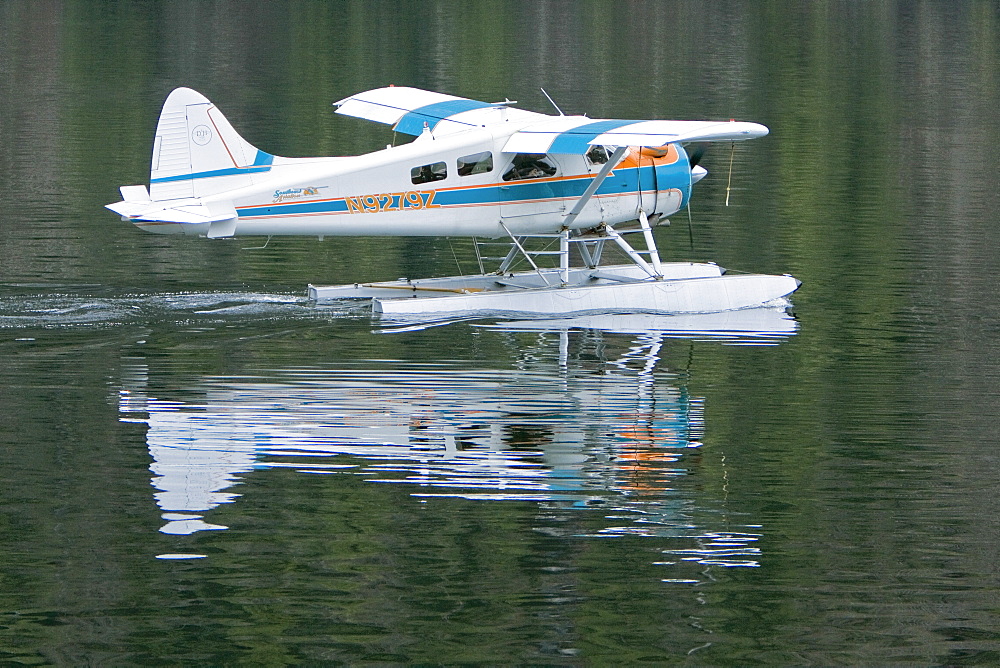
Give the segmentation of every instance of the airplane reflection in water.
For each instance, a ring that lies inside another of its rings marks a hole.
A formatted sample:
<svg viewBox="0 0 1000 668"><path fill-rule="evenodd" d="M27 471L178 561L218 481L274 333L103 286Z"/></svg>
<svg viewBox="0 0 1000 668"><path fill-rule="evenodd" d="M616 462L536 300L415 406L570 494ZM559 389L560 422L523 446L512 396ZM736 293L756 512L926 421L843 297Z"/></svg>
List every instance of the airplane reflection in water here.
<svg viewBox="0 0 1000 668"><path fill-rule="evenodd" d="M670 328L669 317L659 316L659 331L647 317L623 316L602 323L608 328L638 333L628 340L593 329L569 330L596 324L588 320L560 320L562 329L539 330L537 343L523 348L513 369L463 369L456 366L366 362L363 368L281 370L259 377L205 377L193 388L204 398L200 402L164 400L146 395L149 368L141 358L129 363L120 396L121 420L146 423L156 502L166 523L159 531L172 535L228 528L205 520L206 513L241 496L231 490L250 471L287 467L304 473L360 475L373 482L414 485L414 496L527 501L583 508L598 506L605 525L592 535L647 535L700 537L699 548L677 558L724 565L757 566L756 534L744 532L698 533L690 518L692 503L675 492L677 478L688 473L683 461L701 445L704 413L703 399L689 395L680 376L656 368L664 338L684 332ZM770 322L759 313L749 314L744 330L730 319L718 333L728 343L774 343L795 332L795 322L781 311L773 311ZM539 322L501 322L490 327L534 330ZM708 319L696 328L698 337L709 337Z"/></svg>

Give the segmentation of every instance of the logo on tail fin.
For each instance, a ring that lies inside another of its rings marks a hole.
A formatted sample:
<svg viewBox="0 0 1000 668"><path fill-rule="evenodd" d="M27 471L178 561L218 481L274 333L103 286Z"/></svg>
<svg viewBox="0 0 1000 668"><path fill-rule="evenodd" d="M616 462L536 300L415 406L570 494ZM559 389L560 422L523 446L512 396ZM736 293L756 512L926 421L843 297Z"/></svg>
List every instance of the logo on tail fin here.
<svg viewBox="0 0 1000 668"><path fill-rule="evenodd" d="M213 134L211 129L205 125L198 125L191 131L191 138L194 143L200 146L203 146L207 144L212 140Z"/></svg>

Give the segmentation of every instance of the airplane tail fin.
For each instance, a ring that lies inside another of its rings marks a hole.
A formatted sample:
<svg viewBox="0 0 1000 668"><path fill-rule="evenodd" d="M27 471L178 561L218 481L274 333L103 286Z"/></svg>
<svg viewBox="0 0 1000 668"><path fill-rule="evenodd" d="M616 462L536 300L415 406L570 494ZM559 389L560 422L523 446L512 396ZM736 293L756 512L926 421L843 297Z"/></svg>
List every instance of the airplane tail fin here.
<svg viewBox="0 0 1000 668"><path fill-rule="evenodd" d="M182 87L172 91L165 101L157 125L151 164L149 198L154 201L172 200L212 195L254 184L254 174L269 172L274 156L259 150L244 139L236 132L221 112L206 97L191 89Z"/></svg>

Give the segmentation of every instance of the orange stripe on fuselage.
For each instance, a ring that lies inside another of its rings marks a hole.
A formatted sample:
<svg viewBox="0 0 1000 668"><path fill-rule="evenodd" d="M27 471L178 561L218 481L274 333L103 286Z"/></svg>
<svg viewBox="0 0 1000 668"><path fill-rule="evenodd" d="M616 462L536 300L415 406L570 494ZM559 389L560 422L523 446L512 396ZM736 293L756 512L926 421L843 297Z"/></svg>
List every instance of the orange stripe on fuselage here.
<svg viewBox="0 0 1000 668"><path fill-rule="evenodd" d="M680 158L675 144L669 144L662 148L630 147L625 156L615 169L629 169L638 168L642 165L664 165L676 163ZM593 178L594 174L586 173L565 175L508 181L493 181L481 184L461 185L432 189L436 192L444 192L464 190L468 191L507 185L514 185L526 183L546 183ZM276 208L307 203L312 204L347 200L349 197L333 197L335 198L298 199L272 203L247 205L236 207L237 211L265 206ZM484 202L475 204L443 205L447 208L494 205L498 202ZM328 215L347 212L321 212L308 214L292 214L295 215ZM283 214L271 215L264 214L253 218L283 217ZM533 201L547 201L530 199L504 203L508 204ZM599 197L619 197L620 193L596 196ZM575 197L554 198L572 201ZM351 197L360 197L364 195L352 195ZM615 174L613 170L609 175Z"/></svg>

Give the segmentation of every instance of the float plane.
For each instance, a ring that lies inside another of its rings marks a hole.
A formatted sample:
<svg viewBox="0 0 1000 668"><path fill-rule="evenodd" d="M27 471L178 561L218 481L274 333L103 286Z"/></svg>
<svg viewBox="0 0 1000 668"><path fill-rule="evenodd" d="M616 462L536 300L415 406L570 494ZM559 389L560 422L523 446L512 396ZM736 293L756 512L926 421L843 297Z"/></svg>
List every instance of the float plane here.
<svg viewBox="0 0 1000 668"><path fill-rule="evenodd" d="M390 125L414 140L355 157L282 158L256 148L240 136L217 107L197 91L180 87L170 93L161 110L154 141L149 185L121 186L122 201L106 207L147 232L221 238L250 235L367 236L437 236L474 238L479 274L333 286L309 286L309 297L318 301L358 298L371 299L374 311L385 315L426 317L486 312L555 315L586 312L677 313L714 312L774 305L798 288L799 281L788 275L729 274L713 263L665 262L660 259L652 229L688 205L694 184L708 173L697 164L698 148L688 152L690 143L741 141L765 136L769 130L756 122L594 119L580 115L551 115L520 109L511 100L489 103L415 88L390 86L352 95L334 103L337 113ZM603 250L608 243L623 251L627 264L601 264ZM531 270L513 272L515 262L523 260ZM625 238L634 235L643 241L639 249ZM492 256L482 250L499 245L502 251Z"/></svg>

